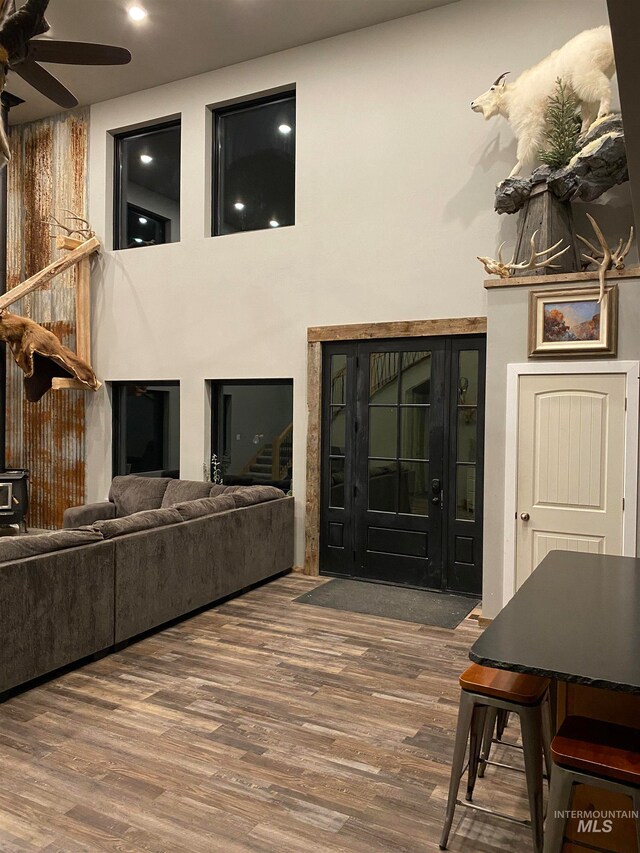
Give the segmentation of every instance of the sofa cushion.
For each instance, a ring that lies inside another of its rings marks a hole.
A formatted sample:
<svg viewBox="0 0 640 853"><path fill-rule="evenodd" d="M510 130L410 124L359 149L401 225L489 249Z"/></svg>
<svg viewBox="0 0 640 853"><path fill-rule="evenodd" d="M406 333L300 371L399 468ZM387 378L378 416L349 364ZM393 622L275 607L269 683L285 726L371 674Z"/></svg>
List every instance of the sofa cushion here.
<svg viewBox="0 0 640 853"><path fill-rule="evenodd" d="M136 475L126 475L124 476L117 476L113 479L108 499L115 504L117 517L122 517L142 511L161 508L165 492L171 480L170 478L161 478L143 477Z"/></svg>
<svg viewBox="0 0 640 853"><path fill-rule="evenodd" d="M162 504L163 508L174 506L180 503L188 501L193 501L204 498L210 497L211 486L210 482L183 480L173 480L169 482L163 497Z"/></svg>
<svg viewBox="0 0 640 853"><path fill-rule="evenodd" d="M218 495L220 496L196 500L186 501L175 506L175 508L180 514L183 520L189 520L222 512L235 509L236 505L232 495Z"/></svg>
<svg viewBox="0 0 640 853"><path fill-rule="evenodd" d="M91 527L81 527L73 530L60 530L34 535L7 537L0 538L0 562L8 562L101 541L103 538L99 531Z"/></svg>
<svg viewBox="0 0 640 853"><path fill-rule="evenodd" d="M209 484L210 488L209 497L216 497L221 495L225 493L225 492L228 487L223 484Z"/></svg>
<svg viewBox="0 0 640 853"><path fill-rule="evenodd" d="M170 508L149 510L135 513L124 517L96 522L93 527L102 534L103 539L110 539L127 534L178 523L182 521L182 516L174 507Z"/></svg>
<svg viewBox="0 0 640 853"><path fill-rule="evenodd" d="M243 507L286 497L283 491L274 487L265 485L245 486L231 486L226 488L225 495L231 495L235 502L236 507Z"/></svg>

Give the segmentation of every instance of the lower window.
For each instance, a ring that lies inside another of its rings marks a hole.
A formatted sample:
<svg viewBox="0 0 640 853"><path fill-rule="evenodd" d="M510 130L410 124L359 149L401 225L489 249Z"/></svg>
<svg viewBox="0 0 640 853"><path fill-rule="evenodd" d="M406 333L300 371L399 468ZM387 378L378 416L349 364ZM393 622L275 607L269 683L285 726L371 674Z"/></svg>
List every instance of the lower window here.
<svg viewBox="0 0 640 853"><path fill-rule="evenodd" d="M221 477L226 485L271 484L289 492L292 480L293 404L293 380L288 380L211 381L212 415L212 480Z"/></svg>
<svg viewBox="0 0 640 853"><path fill-rule="evenodd" d="M141 382L115 382L111 384L113 408L113 475L135 474L152 477L168 476L178 478L180 459L180 382Z"/></svg>

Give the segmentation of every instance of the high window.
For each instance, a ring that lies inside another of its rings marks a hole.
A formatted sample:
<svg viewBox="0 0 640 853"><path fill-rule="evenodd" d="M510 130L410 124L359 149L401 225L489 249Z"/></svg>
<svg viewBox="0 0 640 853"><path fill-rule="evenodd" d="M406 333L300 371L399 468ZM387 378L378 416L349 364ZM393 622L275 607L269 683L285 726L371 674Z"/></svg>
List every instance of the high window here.
<svg viewBox="0 0 640 853"><path fill-rule="evenodd" d="M295 92L214 111L214 145L213 234L218 235L288 226L295 223L295 156L296 110Z"/></svg>
<svg viewBox="0 0 640 853"><path fill-rule="evenodd" d="M112 382L113 432L113 475L135 474L156 477L164 476L179 477L180 453L180 387L178 382L160 382L141 381L137 382Z"/></svg>
<svg viewBox="0 0 640 853"><path fill-rule="evenodd" d="M180 179L181 127L178 121L120 135L115 138L115 196L114 249L132 248L180 241Z"/></svg>
<svg viewBox="0 0 640 853"><path fill-rule="evenodd" d="M272 484L289 491L292 479L293 401L293 380L248 380L244 381L219 381L211 383L212 397L212 451L219 466L218 470L226 485L257 484Z"/></svg>

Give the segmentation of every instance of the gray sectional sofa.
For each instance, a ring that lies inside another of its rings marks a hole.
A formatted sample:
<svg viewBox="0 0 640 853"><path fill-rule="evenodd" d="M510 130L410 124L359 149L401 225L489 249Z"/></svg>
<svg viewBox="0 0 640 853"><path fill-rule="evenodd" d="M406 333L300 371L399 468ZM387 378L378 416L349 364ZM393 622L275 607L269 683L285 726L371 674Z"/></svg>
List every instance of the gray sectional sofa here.
<svg viewBox="0 0 640 853"><path fill-rule="evenodd" d="M293 498L270 486L226 487L199 482L126 476L114 478L108 501L66 510L63 530L40 535L0 539L0 693L118 644L289 569L293 566Z"/></svg>

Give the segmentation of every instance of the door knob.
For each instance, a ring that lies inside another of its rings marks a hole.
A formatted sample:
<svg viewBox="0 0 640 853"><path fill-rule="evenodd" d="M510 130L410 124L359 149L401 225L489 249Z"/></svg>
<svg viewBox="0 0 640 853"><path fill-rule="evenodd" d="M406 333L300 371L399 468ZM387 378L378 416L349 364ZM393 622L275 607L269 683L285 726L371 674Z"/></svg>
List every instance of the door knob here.
<svg viewBox="0 0 640 853"><path fill-rule="evenodd" d="M526 522L530 520L530 516L529 513L525 512L524 512L520 514L521 521L522 520Z"/></svg>

